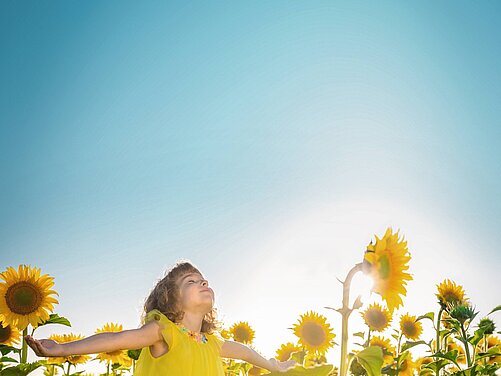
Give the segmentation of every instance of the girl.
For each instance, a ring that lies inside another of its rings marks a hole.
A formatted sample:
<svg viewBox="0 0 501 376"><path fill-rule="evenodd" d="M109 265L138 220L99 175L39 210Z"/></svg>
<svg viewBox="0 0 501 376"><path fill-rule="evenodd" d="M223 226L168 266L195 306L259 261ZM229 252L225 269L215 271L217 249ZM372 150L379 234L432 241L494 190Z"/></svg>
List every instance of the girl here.
<svg viewBox="0 0 501 376"><path fill-rule="evenodd" d="M244 344L222 339L216 332L216 313L214 307L214 293L200 271L189 262L178 262L154 288L145 302L141 328L112 333L100 333L81 340L60 344L54 341L45 339L38 340L26 335L25 340L38 356L53 357L110 352L131 349L142 349L141 353L136 365L135 376L155 376L159 375L186 376L225 376L221 357L239 359L271 371L283 372L295 365L293 360L280 362L273 358L266 359Z"/></svg>

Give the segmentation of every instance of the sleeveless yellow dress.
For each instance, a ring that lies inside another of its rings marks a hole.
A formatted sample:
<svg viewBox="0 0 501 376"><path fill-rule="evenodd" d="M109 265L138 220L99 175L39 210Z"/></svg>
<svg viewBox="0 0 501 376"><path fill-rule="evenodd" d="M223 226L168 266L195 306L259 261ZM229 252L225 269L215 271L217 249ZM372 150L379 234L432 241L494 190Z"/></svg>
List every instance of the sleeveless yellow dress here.
<svg viewBox="0 0 501 376"><path fill-rule="evenodd" d="M162 313L159 310L155 309L147 313L144 322L146 323L154 320L158 321L162 328L162 336L169 347L169 351L161 356L154 358L151 354L149 347L143 348L137 361L134 376L224 376L223 364L220 355L221 347L224 341L218 334L206 334L207 339L206 343L198 342L186 333L182 331L180 327L170 320Z"/></svg>

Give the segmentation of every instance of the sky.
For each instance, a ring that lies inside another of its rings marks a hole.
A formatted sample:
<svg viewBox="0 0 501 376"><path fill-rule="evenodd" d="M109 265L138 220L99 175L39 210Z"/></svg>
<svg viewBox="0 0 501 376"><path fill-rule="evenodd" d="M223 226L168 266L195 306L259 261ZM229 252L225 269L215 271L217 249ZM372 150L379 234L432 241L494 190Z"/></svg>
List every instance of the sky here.
<svg viewBox="0 0 501 376"><path fill-rule="evenodd" d="M340 315L323 307L341 305L341 279L362 257L367 245L390 226L408 240L412 276L402 312L421 314L436 309L435 286L447 277L460 284L483 316L501 301L500 254L497 243L501 220L501 128L499 106L501 96L499 2L296 1L211 2L53 1L8 1L0 3L0 269L27 263L54 277L59 299L55 312L70 319L73 332L89 335L107 322L119 322L126 328L138 327L144 300L158 279L179 259L189 259L200 268L216 292L216 305L225 324L246 320L256 331L255 348L270 358L282 342L296 340L289 328L309 309L325 315L340 342ZM68 329L52 325L36 332L41 337ZM363 329L359 313L354 313L349 325L352 331ZM370 287L357 275L353 290L364 291ZM338 345L328 353L328 360L338 365Z"/></svg>

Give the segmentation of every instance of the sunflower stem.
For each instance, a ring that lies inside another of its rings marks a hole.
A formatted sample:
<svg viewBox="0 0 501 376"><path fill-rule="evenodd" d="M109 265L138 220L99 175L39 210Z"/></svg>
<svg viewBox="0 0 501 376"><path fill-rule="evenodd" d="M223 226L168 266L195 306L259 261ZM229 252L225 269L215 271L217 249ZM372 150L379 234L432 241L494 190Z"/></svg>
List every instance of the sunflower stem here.
<svg viewBox="0 0 501 376"><path fill-rule="evenodd" d="M110 363L108 361L107 366L107 370L106 375L109 376L110 367Z"/></svg>
<svg viewBox="0 0 501 376"><path fill-rule="evenodd" d="M444 308L441 306L440 310L439 310L437 318L436 331L436 347L435 351L436 353L440 351L441 348L440 343L440 328L441 318ZM440 371L438 368L436 371L436 376L439 376ZM434 358L437 360L440 358Z"/></svg>
<svg viewBox="0 0 501 376"><path fill-rule="evenodd" d="M439 352L441 348L440 343L440 328L441 318L443 311L443 307L441 307L438 314L437 318L436 331L436 347L435 352Z"/></svg>
<svg viewBox="0 0 501 376"><path fill-rule="evenodd" d="M28 335L28 331L27 326L23 331L22 349L21 354L21 363L26 363L27 361L27 343L24 337Z"/></svg>
<svg viewBox="0 0 501 376"><path fill-rule="evenodd" d="M397 376L399 375L400 365L399 367L401 345L401 341L403 334L403 332L402 332L399 337L397 347L397 355L396 360L397 358L396 371L395 376Z"/></svg>
<svg viewBox="0 0 501 376"><path fill-rule="evenodd" d="M486 352L487 352L487 336L484 332L483 338L484 342L483 344L484 348L483 351ZM487 359L486 356L483 360L483 363L485 367L487 364Z"/></svg>
<svg viewBox="0 0 501 376"><path fill-rule="evenodd" d="M466 354L468 367L471 367L471 360L469 348L467 338L466 331L465 331L463 323L461 321L461 327L460 325L461 330L462 334L461 332L464 341L463 343L465 348L465 352Z"/></svg>
<svg viewBox="0 0 501 376"><path fill-rule="evenodd" d="M339 376L347 376L347 356L348 334L348 320L350 315L353 310L349 308L349 296L351 283L352 279L357 272L362 271L362 267L363 263L358 263L349 271L343 284L343 293L342 308L338 311L342 316L342 335L341 348L340 371Z"/></svg>
<svg viewBox="0 0 501 376"><path fill-rule="evenodd" d="M65 375L69 375L68 376L70 375L70 369L71 365L68 361L67 368Z"/></svg>

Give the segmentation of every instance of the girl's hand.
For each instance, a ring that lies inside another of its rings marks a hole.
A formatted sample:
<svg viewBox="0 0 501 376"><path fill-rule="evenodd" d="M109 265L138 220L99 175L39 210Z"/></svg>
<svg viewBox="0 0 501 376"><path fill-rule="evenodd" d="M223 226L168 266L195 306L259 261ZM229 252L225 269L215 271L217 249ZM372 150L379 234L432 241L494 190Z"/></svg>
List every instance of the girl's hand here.
<svg viewBox="0 0 501 376"><path fill-rule="evenodd" d="M24 337L28 345L30 346L37 356L42 357L53 357L64 356L63 345L56 342L52 340L46 339L38 340L28 335Z"/></svg>
<svg viewBox="0 0 501 376"><path fill-rule="evenodd" d="M294 360L290 360L283 362L278 361L274 358L270 358L269 361L269 366L268 370L269 370L273 372L285 372L296 365L296 361Z"/></svg>

